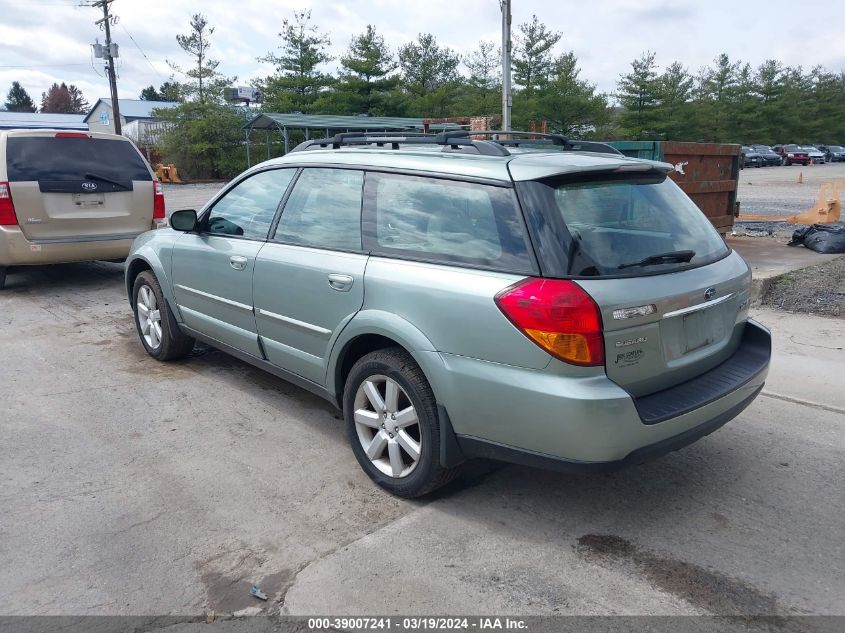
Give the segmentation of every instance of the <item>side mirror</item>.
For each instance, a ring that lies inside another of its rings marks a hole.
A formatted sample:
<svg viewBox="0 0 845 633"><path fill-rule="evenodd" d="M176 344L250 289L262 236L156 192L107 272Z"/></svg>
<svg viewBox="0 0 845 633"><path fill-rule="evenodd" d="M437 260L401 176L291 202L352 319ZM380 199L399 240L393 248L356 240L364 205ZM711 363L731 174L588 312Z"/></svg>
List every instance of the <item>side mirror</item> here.
<svg viewBox="0 0 845 633"><path fill-rule="evenodd" d="M192 209L187 210L180 210L172 213L169 220L172 228L178 231L188 232L196 230L197 220L197 215L196 211Z"/></svg>

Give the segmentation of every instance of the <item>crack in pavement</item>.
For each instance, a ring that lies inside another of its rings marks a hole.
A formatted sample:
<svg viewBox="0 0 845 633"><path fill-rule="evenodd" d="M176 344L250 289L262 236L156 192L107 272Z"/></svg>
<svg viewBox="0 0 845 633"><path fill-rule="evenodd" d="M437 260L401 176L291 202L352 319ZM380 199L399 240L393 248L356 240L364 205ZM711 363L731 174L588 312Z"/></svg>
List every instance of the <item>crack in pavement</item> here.
<svg viewBox="0 0 845 633"><path fill-rule="evenodd" d="M760 395L766 397L813 408L842 415L845 415L845 409L831 405L827 405L790 396L767 391L762 391Z"/></svg>

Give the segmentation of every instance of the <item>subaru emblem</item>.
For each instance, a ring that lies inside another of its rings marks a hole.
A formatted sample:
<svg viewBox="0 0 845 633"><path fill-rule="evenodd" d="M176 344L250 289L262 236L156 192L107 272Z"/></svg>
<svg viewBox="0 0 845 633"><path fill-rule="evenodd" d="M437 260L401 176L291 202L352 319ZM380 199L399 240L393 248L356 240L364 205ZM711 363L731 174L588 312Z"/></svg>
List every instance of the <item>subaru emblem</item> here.
<svg viewBox="0 0 845 633"><path fill-rule="evenodd" d="M714 287L710 287L705 291L704 296L705 300L709 301L710 300L714 297L716 293L716 289Z"/></svg>
<svg viewBox="0 0 845 633"><path fill-rule="evenodd" d="M84 190L88 191L92 191L96 190L99 186L94 182L86 181L84 182L83 182L81 186Z"/></svg>

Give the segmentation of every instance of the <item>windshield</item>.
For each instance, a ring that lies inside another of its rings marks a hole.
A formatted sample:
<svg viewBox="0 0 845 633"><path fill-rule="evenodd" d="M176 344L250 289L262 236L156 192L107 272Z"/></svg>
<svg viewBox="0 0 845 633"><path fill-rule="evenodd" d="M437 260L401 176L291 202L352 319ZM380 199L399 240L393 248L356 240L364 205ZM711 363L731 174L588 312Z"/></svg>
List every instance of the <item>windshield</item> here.
<svg viewBox="0 0 845 633"><path fill-rule="evenodd" d="M730 252L721 237L704 215L677 185L662 174L651 176L611 176L604 173L586 181L563 178L519 183L518 188L536 237L547 274L554 276L634 276L650 273L672 272L713 262Z"/></svg>
<svg viewBox="0 0 845 633"><path fill-rule="evenodd" d="M828 147L829 152L830 151L839 152L843 150L844 149L840 146L832 146Z"/></svg>
<svg viewBox="0 0 845 633"><path fill-rule="evenodd" d="M803 151L801 147L796 145L786 145L784 149L788 151Z"/></svg>

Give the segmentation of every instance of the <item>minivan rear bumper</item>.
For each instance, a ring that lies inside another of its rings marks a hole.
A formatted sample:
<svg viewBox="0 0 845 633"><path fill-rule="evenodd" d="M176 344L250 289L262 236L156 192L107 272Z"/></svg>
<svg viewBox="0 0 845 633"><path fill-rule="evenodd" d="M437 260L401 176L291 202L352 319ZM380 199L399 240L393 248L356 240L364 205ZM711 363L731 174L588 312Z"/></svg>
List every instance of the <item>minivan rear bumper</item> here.
<svg viewBox="0 0 845 633"><path fill-rule="evenodd" d="M0 266L15 266L49 264L99 260L120 259L126 258L130 250L136 234L99 236L91 238L70 238L59 240L28 241L18 226L0 226Z"/></svg>
<svg viewBox="0 0 845 633"><path fill-rule="evenodd" d="M571 471L604 471L642 462L687 445L723 426L749 405L761 391L768 373L771 351L771 338L768 329L749 319L740 347L734 355L708 374L689 381L690 390L680 393L667 393L667 403L675 406L683 395L686 399L675 415L653 423L645 423L634 399L620 387L605 377L574 378L498 365L474 366L470 360L444 356L446 367L451 370L443 404L449 415L460 449L466 458L481 457ZM723 368L722 393L715 394L713 376L719 376L719 368ZM693 393L701 400L694 406L688 406ZM748 369L741 377L736 372L738 366Z"/></svg>

